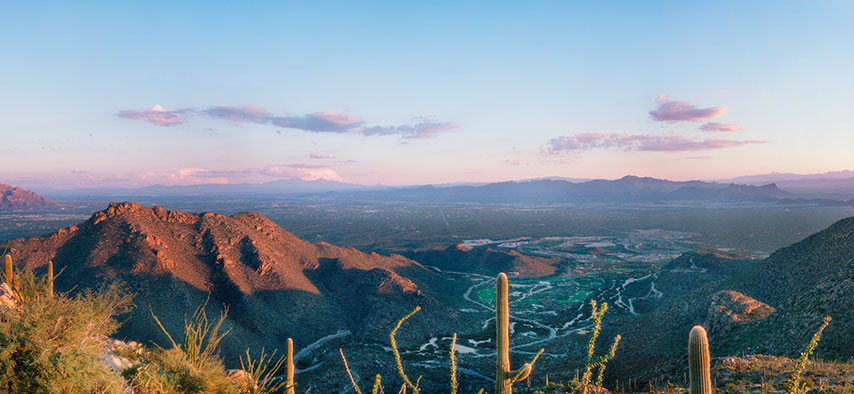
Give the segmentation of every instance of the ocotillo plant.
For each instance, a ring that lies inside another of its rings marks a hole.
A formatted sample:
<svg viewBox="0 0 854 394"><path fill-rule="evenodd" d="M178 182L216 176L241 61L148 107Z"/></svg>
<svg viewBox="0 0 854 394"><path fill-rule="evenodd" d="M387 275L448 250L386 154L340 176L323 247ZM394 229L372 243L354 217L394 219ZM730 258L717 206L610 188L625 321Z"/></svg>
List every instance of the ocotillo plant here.
<svg viewBox="0 0 854 394"><path fill-rule="evenodd" d="M507 277L505 273L500 273L497 278L496 285L496 349L497 353L495 394L512 394L512 385L514 382L526 379L530 374L536 360L543 351L543 348L539 351L530 363L526 363L520 368L516 370L511 370L509 351L509 285Z"/></svg>
<svg viewBox="0 0 854 394"><path fill-rule="evenodd" d="M286 380L285 384L286 390L286 394L295 394L295 389L294 376L295 368L293 360L293 341L291 338L287 338L286 361Z"/></svg>
<svg viewBox="0 0 854 394"><path fill-rule="evenodd" d="M711 394L712 390L710 368L710 361L709 346L706 331L702 326L697 325L692 328L689 335L689 365L690 387L690 394Z"/></svg>
<svg viewBox="0 0 854 394"><path fill-rule="evenodd" d="M591 315L594 324L588 344L588 348L585 366L585 370L580 382L582 394L586 394L591 383L594 370L598 367L598 376L595 382L596 386L602 386L605 371L607 364L615 355L618 346L621 339L620 335L615 336L613 343L608 353L594 360L595 349L597 340L601 331L601 326L603 318L608 309L608 303L602 303L600 307L595 300L591 300L591 306L592 310Z"/></svg>
<svg viewBox="0 0 854 394"><path fill-rule="evenodd" d="M798 394L806 391L802 381L802 375L812 354L820 341L822 333L832 320L831 316L825 316L823 323L818 330L813 336L807 347L801 354L797 363L796 368L791 379L791 383L787 392L789 394Z"/></svg>

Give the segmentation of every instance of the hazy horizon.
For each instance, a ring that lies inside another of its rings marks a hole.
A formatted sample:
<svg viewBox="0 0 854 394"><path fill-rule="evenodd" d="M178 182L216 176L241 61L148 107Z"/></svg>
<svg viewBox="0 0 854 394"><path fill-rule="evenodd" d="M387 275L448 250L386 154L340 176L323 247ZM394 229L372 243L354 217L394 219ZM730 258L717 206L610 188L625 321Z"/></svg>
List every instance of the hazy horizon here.
<svg viewBox="0 0 854 394"><path fill-rule="evenodd" d="M27 187L56 188L121 187L268 182L279 179L332 180L361 185L411 185L501 181L548 177L616 179L629 174L675 180L717 180L773 172L805 174L854 169L848 110L854 96L854 54L854 29L847 19L854 5L843 1L772 4L756 2L697 3L663 2L624 5L567 3L466 5L393 3L308 5L272 3L232 4L204 8L156 1L142 3L8 4L0 16L0 40L10 61L0 63L5 94L0 99L0 122L3 136L1 182Z"/></svg>

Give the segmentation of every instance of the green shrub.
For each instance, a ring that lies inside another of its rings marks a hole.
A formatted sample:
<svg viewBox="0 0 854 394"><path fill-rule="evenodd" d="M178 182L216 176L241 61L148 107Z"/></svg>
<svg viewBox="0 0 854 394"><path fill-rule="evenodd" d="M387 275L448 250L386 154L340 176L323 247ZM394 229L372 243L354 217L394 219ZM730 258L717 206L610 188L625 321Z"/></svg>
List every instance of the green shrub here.
<svg viewBox="0 0 854 394"><path fill-rule="evenodd" d="M170 349L157 348L146 351L130 358L138 364L125 372L125 376L137 388L145 392L168 393L239 393L238 384L227 376L222 360L218 355L218 345L228 331L220 333L221 327L227 316L227 309L214 321L209 321L206 314L207 301L196 309L192 316L185 320L182 343L177 343L152 312L152 317L173 345Z"/></svg>
<svg viewBox="0 0 854 394"><path fill-rule="evenodd" d="M53 297L46 296L50 286L46 277L37 278L31 270L21 270L14 273L17 305L15 309L0 307L0 379L3 391L34 393L82 393L86 392L113 393L125 392L126 384L120 375L112 370L101 360L105 347L105 339L117 329L119 324L114 318L129 311L131 306L131 297L118 283L96 290L84 290L73 296L58 294Z"/></svg>

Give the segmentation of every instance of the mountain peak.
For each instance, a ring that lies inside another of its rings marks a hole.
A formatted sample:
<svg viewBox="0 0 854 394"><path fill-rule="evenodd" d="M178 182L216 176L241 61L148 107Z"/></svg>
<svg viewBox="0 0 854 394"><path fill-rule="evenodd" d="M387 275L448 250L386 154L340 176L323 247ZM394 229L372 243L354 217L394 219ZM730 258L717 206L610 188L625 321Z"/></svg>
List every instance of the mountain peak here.
<svg viewBox="0 0 854 394"><path fill-rule="evenodd" d="M0 210L25 210L47 208L57 204L53 201L48 199L30 190L25 189L6 184L0 184Z"/></svg>
<svg viewBox="0 0 854 394"><path fill-rule="evenodd" d="M179 331L184 318L177 310L202 303L210 296L209 306L215 310L224 304L229 307L228 324L239 338L223 353L238 355L249 345L279 347L283 338L293 337L306 344L341 329L351 330L357 335L386 331L390 317L402 315L416 305L436 309L442 307L423 294L419 286L405 275L417 273L421 266L398 255L386 256L320 243L312 244L289 233L258 212L245 212L228 216L215 213L191 213L127 202L113 202L84 222L48 235L15 240L9 243L10 253L29 268L39 269L51 261L66 272L57 279L57 288L89 288L117 280L123 282L137 294L136 301L141 307L128 318L119 335L141 341L158 341L157 328L152 326L151 312L162 319L167 328Z"/></svg>

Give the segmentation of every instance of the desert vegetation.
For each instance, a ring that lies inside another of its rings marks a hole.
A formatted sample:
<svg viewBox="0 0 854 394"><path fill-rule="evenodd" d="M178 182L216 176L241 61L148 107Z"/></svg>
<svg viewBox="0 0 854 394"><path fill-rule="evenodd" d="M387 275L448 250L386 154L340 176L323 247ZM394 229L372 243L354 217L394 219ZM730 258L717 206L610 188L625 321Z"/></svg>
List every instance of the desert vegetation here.
<svg viewBox="0 0 854 394"><path fill-rule="evenodd" d="M277 350L254 352L249 348L240 359L241 369L226 370L217 346L230 331L222 329L228 309L215 318L208 318L205 302L187 317L179 340L166 330L154 312L151 316L169 340L169 348L116 341L109 338L120 325L120 316L132 310L132 296L118 283L95 289L55 293L53 286L55 276L53 264L49 263L45 274L37 277L32 270L14 268L11 256L5 255L0 294L0 390L12 393L221 393L250 394L311 392L310 382L301 387L295 380L293 340L288 339L285 355L277 356ZM851 365L809 361L831 319L827 316L797 361L767 356L752 356L753 367L742 359L725 358L718 364L718 387L714 387L708 337L703 326L696 326L690 331L688 341L688 387L681 389L672 385L663 388L647 387L650 392L688 392L695 394L750 391L730 376L720 376L721 365L742 374L748 384L754 380L749 375L761 364L765 377L770 369L784 369L786 377L759 384L761 392L784 391L793 394L815 390L833 392L852 392L850 383L831 384L822 374L840 377L842 381L854 371ZM592 322L583 372L567 382L547 382L544 387L520 389L516 392L543 394L604 392L604 371L609 361L616 355L621 337L617 335L604 355L596 356L596 347L608 304L592 303ZM501 272L496 279L496 365L494 394L512 394L514 383L526 380L531 375L542 348L529 362L511 370L510 355L510 319L507 276ZM421 377L410 379L398 348L396 335L406 321L421 310L417 307L392 327L389 337L399 381L389 392L422 394ZM459 390L455 333L449 351L449 377L447 393L457 394ZM354 378L343 350L338 350L344 365L342 376L358 394L363 392ZM386 392L382 376L376 373L371 390L373 394ZM625 386L611 388L618 392L633 391Z"/></svg>

